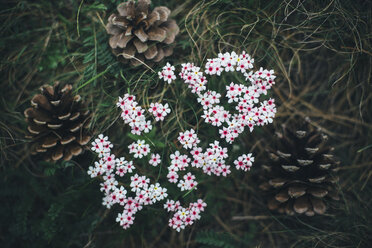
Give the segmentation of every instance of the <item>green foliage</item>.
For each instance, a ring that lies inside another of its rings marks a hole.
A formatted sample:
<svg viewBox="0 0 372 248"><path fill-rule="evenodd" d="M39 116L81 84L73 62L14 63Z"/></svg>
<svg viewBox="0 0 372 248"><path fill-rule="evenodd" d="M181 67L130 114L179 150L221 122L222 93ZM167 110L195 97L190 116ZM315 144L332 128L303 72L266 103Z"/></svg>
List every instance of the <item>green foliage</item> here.
<svg viewBox="0 0 372 248"><path fill-rule="evenodd" d="M253 247L253 240L256 228L253 222L249 227L249 229L245 233L242 238L237 238L234 234L223 232L218 232L211 230L198 232L195 238L198 244L205 245L202 247L215 248L226 248Z"/></svg>
<svg viewBox="0 0 372 248"><path fill-rule="evenodd" d="M197 243L208 245L207 247L212 247L231 248L235 248L236 246L236 242L229 234L225 233L219 233L212 231L205 231L197 234L196 239Z"/></svg>
<svg viewBox="0 0 372 248"><path fill-rule="evenodd" d="M50 162L41 161L37 164L42 168L44 168L43 171L44 175L48 177L49 176L53 176L59 170L63 170L74 165L72 162L68 161L63 161L58 163L54 163Z"/></svg>
<svg viewBox="0 0 372 248"><path fill-rule="evenodd" d="M63 50L66 48L62 47L49 47L46 52L46 56L42 58L41 63L40 61L39 71L47 70L51 70L55 69L59 66L64 66L66 63L67 62L65 57L63 56L68 52Z"/></svg>
<svg viewBox="0 0 372 248"><path fill-rule="evenodd" d="M2 247L23 247L26 241L28 247L45 247L49 244L53 244L53 247L75 247L72 243L78 243L83 246L84 239L81 239L78 233L71 232L70 226L74 225L77 228L81 228L87 232L92 231L91 226L97 210L89 209L89 205L96 203L97 208L101 204L93 199L99 199L95 186L87 187L85 172L78 171L69 166L68 169L53 172L53 177L45 177L37 178L32 176L26 171L9 170L6 177L2 176L0 182L0 195L3 202L2 206L0 230L3 235L1 239ZM92 199L88 201L84 203L84 199ZM66 242L66 234L70 240ZM84 218L81 217L84 212Z"/></svg>
<svg viewBox="0 0 372 248"><path fill-rule="evenodd" d="M89 27L82 28L82 33L86 37L83 41L83 45L82 50L85 54L83 58L83 64L86 64L81 81L82 84L90 79L94 78L94 87L96 84L96 76L103 71L112 75L118 77L122 71L120 64L112 53L107 41L107 35L105 30L103 29L96 30L95 24Z"/></svg>

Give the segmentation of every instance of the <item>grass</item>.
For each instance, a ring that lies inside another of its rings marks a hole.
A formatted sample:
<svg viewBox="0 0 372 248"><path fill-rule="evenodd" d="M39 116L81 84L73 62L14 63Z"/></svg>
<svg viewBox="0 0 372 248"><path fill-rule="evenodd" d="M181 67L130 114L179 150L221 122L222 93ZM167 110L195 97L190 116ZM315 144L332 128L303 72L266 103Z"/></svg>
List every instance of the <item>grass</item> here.
<svg viewBox="0 0 372 248"><path fill-rule="evenodd" d="M235 173L226 179L204 177L198 190L183 197L170 188L172 194L187 202L202 196L210 205L199 223L178 234L167 228L167 216L155 207L137 214L137 223L128 231L123 231L114 221L116 212L103 209L100 203L99 181L89 179L84 172L96 159L89 151L70 162L57 164L43 163L28 154L28 141L24 137L26 126L23 116L31 98L43 84L49 84L57 80L73 84L75 92L87 100L94 115L92 131L96 134L105 132L115 144L115 153L127 156L126 147L135 137L128 136L128 127L124 126L114 102L127 91L136 95L143 107L160 100L171 105L172 113L148 139L157 144L156 150L166 157L179 147L174 141L179 131L194 127L198 129L201 139L216 135L216 130L207 130L200 118L199 108L186 86L180 83L167 85L159 81L156 74L162 63L153 68L132 68L118 63L109 50L104 24L119 1L31 1L9 0L4 3L0 15L1 92L0 125L1 196L5 203L1 207L0 239L5 247L15 247L28 241L36 247L105 247L123 244L134 247L367 247L371 242L371 149L372 139L371 48L371 4L366 1L347 1L336 0L324 2L305 1L231 1L223 0L201 1L175 1L153 0L152 6L168 5L181 29L174 55L168 61L176 65L189 61L201 65L219 52L245 50L255 58L256 66L275 69L277 78L273 93L279 107L275 126L279 127L285 121L296 116L310 117L312 123L330 136L330 142L335 148L335 153L341 162L339 186L343 195L341 202L330 209L329 215L310 218L280 216L267 210L263 198L254 182L265 157L265 149L272 139L266 135L267 130L257 130L252 136L247 132L241 141L230 147L237 154L252 150L257 158L255 168L248 174ZM165 167L160 171L149 168L137 160L139 171L150 175L150 179L164 178ZM223 76L220 81L210 80L211 87L224 88L222 82L236 79ZM151 218L157 213L160 218Z"/></svg>

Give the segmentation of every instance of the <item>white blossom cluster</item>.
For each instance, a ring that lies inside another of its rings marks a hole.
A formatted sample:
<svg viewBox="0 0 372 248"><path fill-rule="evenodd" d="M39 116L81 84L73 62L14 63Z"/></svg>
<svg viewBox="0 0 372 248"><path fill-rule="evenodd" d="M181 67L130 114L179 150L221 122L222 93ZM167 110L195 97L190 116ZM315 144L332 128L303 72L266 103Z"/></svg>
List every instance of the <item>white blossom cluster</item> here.
<svg viewBox="0 0 372 248"><path fill-rule="evenodd" d="M179 180L181 172L186 170L189 166L202 169L203 173L208 174L206 175L226 176L231 173L230 166L226 164L226 160L228 157L228 150L220 145L219 141L215 141L209 145L209 146L204 152L201 147L197 147L199 142L195 142L195 140L199 140L194 130L192 129L185 132L180 132L178 140L183 145L185 149L191 149L190 153L192 156L192 160L186 155L182 154L178 151L170 155L171 164L168 168L168 172L167 177L169 182L177 184L181 191L195 189L198 184L194 175L189 172L186 174ZM185 143L186 136L192 140L189 143ZM252 156L252 162L255 160ZM242 168L237 168L238 169L244 169Z"/></svg>
<svg viewBox="0 0 372 248"><path fill-rule="evenodd" d="M138 103L135 96L129 94L125 94L123 98L119 97L119 101L117 102L117 106L121 108L122 111L121 116L125 123L130 125L132 134L141 135L142 132L147 133L152 129L151 121L147 121L145 115L145 111ZM163 120L171 111L167 103L164 105L160 103L151 103L148 112L154 115L156 121Z"/></svg>
<svg viewBox="0 0 372 248"><path fill-rule="evenodd" d="M242 156L238 157L238 159L234 161L234 163L236 167L236 169L246 171L250 170L251 167L253 162L254 162L254 158L251 153L247 154L243 154Z"/></svg>
<svg viewBox="0 0 372 248"><path fill-rule="evenodd" d="M267 91L275 84L274 80L275 78L274 71L261 68L257 71L252 71L254 60L245 52L239 54L233 53L220 53L217 58L210 59L206 62L204 73L208 75L213 75L220 76L222 72L232 72L236 71L242 73L245 78L246 84L239 84L232 82L226 86L226 97L229 104L235 104L236 113L232 113L220 105L221 97L220 93L207 89L207 80L200 68L191 63L182 64L182 68L180 76L192 91L197 95L197 99L203 109L203 117L207 123L219 127L220 136L225 139L228 143L232 143L247 126L252 133L255 126L261 126L272 123L276 110L274 99L260 100L261 95L267 95Z"/></svg>
<svg viewBox="0 0 372 248"><path fill-rule="evenodd" d="M97 153L100 158L98 162L95 162L95 166L89 166L88 173L92 178L94 177L101 176L104 180L101 184L101 190L104 194L103 201L103 205L109 208L116 204L123 206L123 211L118 215L116 220L125 230L133 224L135 218L135 214L145 206L150 205L167 198L167 188L161 187L159 183L151 184L149 179L144 176L140 176L136 174L130 177L130 192L133 192L134 196L127 196L127 189L116 180L115 175L122 177L130 173L132 173L135 168L132 161L128 161L124 158L115 158L115 155L110 153L113 146L109 140L101 134L92 143L92 150ZM139 150L143 149L147 145L142 141L138 141L136 144Z"/></svg>
<svg viewBox="0 0 372 248"><path fill-rule="evenodd" d="M151 113L152 113L156 120L157 121L163 121L166 116L171 112L171 110L168 105L168 103L167 103L164 105L160 103L151 103L150 106L151 107L147 110Z"/></svg>
<svg viewBox="0 0 372 248"><path fill-rule="evenodd" d="M254 127L268 124L272 122L276 112L274 99L269 98L261 99L275 83L274 71L261 68L253 72L254 59L244 52L240 54L232 53L218 54L218 58L208 59L204 70L191 63L182 64L180 76L196 96L203 112L202 117L208 123L219 128L220 137L230 144L243 132L246 126L253 132ZM206 203L200 199L186 207L182 207L179 201L169 200L167 190L158 183L151 184L149 178L134 173L135 167L132 161L128 161L123 157L117 158L110 152L114 145L101 134L92 143L92 150L97 153L99 159L93 166L89 167L88 174L92 177L102 177L101 190L104 194L103 205L109 208L116 204L122 205L123 209L118 215L116 220L125 230L134 223L135 214L145 206L153 204L159 201L166 200L164 207L169 212L175 212L169 221L169 226L175 230L180 231L200 218L200 214L205 210ZM178 149L170 155L167 178L169 182L174 184L182 191L196 190L198 186L197 178L190 170L197 168L207 175L226 176L231 173L231 166L227 164L228 154L227 148L222 146L218 140L215 140L204 149L194 129L179 132L178 141L184 149L189 150L190 155L182 154ZM130 125L132 134L140 135L147 133L152 129L152 122L146 120L145 109L154 116L155 121L162 121L171 111L169 104L153 103L145 108L140 107L135 96L126 93L123 98L119 98L117 105L122 111L121 116L126 124ZM222 95L218 92L207 89L207 79L205 75L214 75L219 76L226 72L234 72L243 73L245 80L244 84L231 82L225 86L226 90L227 105L222 106ZM128 146L129 152L135 158L139 159L147 157L150 165L155 167L162 163L162 159L158 153L151 153L150 146L142 138ZM251 153L241 155L233 162L237 170L249 171L254 161L254 157ZM170 83L176 79L174 66L168 63L158 74L160 79ZM130 174L130 185L126 188L117 181L116 177L124 177ZM235 111L230 110L233 109L228 105L232 105Z"/></svg>
<svg viewBox="0 0 372 248"><path fill-rule="evenodd" d="M169 212L176 212L173 216L169 221L169 226L179 232L183 229L185 229L186 226L191 225L197 220L201 219L200 213L204 211L204 209L207 205L202 199L198 199L197 201L198 202L190 203L188 208L181 207L179 201L167 200L166 204L164 204L164 208Z"/></svg>
<svg viewBox="0 0 372 248"><path fill-rule="evenodd" d="M200 143L200 141L197 136L194 130L192 128L191 130L187 130L184 132L180 132L178 138L179 142L182 144L185 149L190 149L195 146L199 143Z"/></svg>
<svg viewBox="0 0 372 248"><path fill-rule="evenodd" d="M141 135L142 132L148 133L152 128L151 122L146 120L144 113L146 111L140 106L139 106L137 101L136 100L135 96L127 94L125 94L123 98L119 97L119 101L117 102L117 106L121 108L122 111L121 116L125 123L130 125L129 126L131 127L131 131L132 133L137 135Z"/></svg>
<svg viewBox="0 0 372 248"><path fill-rule="evenodd" d="M176 77L174 73L175 67L167 63L166 66L163 67L161 72L158 72L159 78L162 79L169 84L174 80L176 79Z"/></svg>

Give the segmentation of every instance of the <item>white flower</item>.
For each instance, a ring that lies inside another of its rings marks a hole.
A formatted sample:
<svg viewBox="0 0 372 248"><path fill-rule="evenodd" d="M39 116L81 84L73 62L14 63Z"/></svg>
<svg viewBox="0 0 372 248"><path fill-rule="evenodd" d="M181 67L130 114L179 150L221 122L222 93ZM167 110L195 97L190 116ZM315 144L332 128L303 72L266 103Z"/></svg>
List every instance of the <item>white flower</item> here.
<svg viewBox="0 0 372 248"><path fill-rule="evenodd" d="M185 149L189 149L197 145L200 141L197 136L194 130L192 129L188 130L184 131L186 132L180 132L178 138L179 142L182 144Z"/></svg>
<svg viewBox="0 0 372 248"><path fill-rule="evenodd" d="M161 72L158 72L159 78L162 79L169 84L174 80L176 79L176 77L174 73L175 67L167 63L166 66L163 67Z"/></svg>
<svg viewBox="0 0 372 248"><path fill-rule="evenodd" d="M150 152L150 148L148 144L146 144L144 140L139 140L136 142L134 142L128 146L129 150L129 153L133 153L135 158L141 158L144 156L148 156L146 155Z"/></svg>
<svg viewBox="0 0 372 248"><path fill-rule="evenodd" d="M166 116L171 112L171 109L169 107L168 103L167 103L164 105L160 103L151 103L149 108L148 111L155 117L156 121L163 121Z"/></svg>
<svg viewBox="0 0 372 248"><path fill-rule="evenodd" d="M158 154L151 154L151 157L149 163L150 164L154 166L156 166L161 163L160 155Z"/></svg>

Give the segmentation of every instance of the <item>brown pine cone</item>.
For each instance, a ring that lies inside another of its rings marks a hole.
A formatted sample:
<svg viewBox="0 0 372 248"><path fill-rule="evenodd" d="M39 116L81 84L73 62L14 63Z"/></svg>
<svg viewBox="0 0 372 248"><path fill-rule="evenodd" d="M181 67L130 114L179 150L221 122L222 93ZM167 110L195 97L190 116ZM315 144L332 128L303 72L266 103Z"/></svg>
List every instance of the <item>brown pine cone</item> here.
<svg viewBox="0 0 372 248"><path fill-rule="evenodd" d="M111 35L109 44L113 52L122 62L127 63L129 60L132 65L138 65L142 62L151 65L160 61L165 57L170 56L173 52L173 48L171 45L175 40L176 35L179 33L179 28L175 21L168 18L171 12L168 8L163 6L154 8L152 11L149 10L150 0L138 0L136 4L133 0L119 4L117 10L120 14L112 14L108 19L108 23L106 27L107 32Z"/></svg>
<svg viewBox="0 0 372 248"><path fill-rule="evenodd" d="M61 159L65 160L69 160L74 156L78 155L82 152L85 145L89 142L91 137L88 133L88 129L90 124L90 118L89 111L79 95L73 95L72 86L68 84L63 87L57 82L52 86L46 85L41 87L41 93L34 96L31 101L32 106L24 111L24 114L28 123L28 134L26 137L31 139L31 154L41 154L46 161L56 161Z"/></svg>
<svg viewBox="0 0 372 248"><path fill-rule="evenodd" d="M336 185L338 178L333 174L337 169L338 164L331 153L333 148L327 145L327 136L321 133L308 123L304 123L300 129L283 126L283 132L277 134L277 141L270 144L276 148L270 150L269 156L271 161L267 165L263 166L265 170L263 182L259 187L265 191L268 198L268 206L270 210L275 210L289 215L300 214L305 214L308 216L312 216L316 214L324 214L326 210L326 203L328 199L339 200L337 192Z"/></svg>

